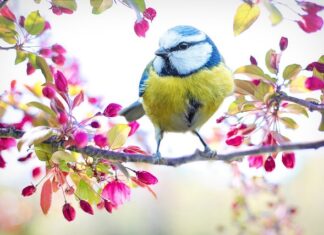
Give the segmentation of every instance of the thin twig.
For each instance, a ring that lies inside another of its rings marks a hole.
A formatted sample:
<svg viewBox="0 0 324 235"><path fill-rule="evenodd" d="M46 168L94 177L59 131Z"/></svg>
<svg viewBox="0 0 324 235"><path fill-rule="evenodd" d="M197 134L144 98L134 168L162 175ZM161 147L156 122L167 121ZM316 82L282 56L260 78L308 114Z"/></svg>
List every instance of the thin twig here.
<svg viewBox="0 0 324 235"><path fill-rule="evenodd" d="M303 106L307 108L311 111L315 110L320 111L324 111L324 104L320 104L308 101L301 99L295 97L289 96L283 92L279 91L279 96L277 97L281 100L283 100L293 102Z"/></svg>
<svg viewBox="0 0 324 235"><path fill-rule="evenodd" d="M109 160L125 162L139 162L152 164L157 165L173 166L177 166L192 162L201 161L225 161L223 162L241 161L244 156L264 154L275 152L288 151L295 150L316 149L324 147L324 140L319 140L321 141L317 141L306 143L297 143L277 145L265 146L257 148L253 148L246 150L227 153L221 154L212 153L208 153L198 150L194 154L174 158L162 157L158 160L154 155L132 154L122 152L118 152L102 149L97 148L92 146L88 146L83 148L78 148L74 146L68 147L67 150L85 154L94 158L104 158ZM11 128L0 128L0 137L8 137L19 138L23 136L24 132L22 131ZM54 137L46 141L46 143L50 143L57 146L62 147L63 142L57 142Z"/></svg>

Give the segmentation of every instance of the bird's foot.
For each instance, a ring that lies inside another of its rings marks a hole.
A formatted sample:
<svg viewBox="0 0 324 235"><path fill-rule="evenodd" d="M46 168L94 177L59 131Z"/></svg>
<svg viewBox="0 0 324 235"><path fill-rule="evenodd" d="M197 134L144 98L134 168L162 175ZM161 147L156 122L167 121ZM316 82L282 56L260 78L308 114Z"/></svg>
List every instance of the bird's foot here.
<svg viewBox="0 0 324 235"><path fill-rule="evenodd" d="M204 155L205 153L208 158L213 158L217 156L217 151L214 151L212 150L208 147L206 147L204 151Z"/></svg>
<svg viewBox="0 0 324 235"><path fill-rule="evenodd" d="M159 152L155 152L157 153L153 154L153 162L155 163L159 163L161 160L161 153Z"/></svg>

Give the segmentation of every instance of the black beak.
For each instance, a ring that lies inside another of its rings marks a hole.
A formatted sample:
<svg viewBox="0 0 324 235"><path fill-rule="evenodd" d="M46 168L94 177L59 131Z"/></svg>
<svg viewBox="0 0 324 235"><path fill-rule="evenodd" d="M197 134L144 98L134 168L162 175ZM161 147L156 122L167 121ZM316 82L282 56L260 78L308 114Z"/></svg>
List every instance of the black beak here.
<svg viewBox="0 0 324 235"><path fill-rule="evenodd" d="M155 55L165 58L169 56L168 55L169 51L163 48L159 48L156 52L155 50Z"/></svg>

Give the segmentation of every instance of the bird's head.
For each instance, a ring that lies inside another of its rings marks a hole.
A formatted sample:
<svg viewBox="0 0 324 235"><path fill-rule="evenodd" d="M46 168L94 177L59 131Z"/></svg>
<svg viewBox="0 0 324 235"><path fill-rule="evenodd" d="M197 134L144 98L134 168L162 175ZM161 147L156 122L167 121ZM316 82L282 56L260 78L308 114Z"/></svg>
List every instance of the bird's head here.
<svg viewBox="0 0 324 235"><path fill-rule="evenodd" d="M161 76L187 76L203 68L209 68L218 64L221 60L220 55L215 45L209 37L203 32L191 26L177 26L170 29L160 38L159 45L159 49L155 52L156 56L153 62L154 70Z"/></svg>

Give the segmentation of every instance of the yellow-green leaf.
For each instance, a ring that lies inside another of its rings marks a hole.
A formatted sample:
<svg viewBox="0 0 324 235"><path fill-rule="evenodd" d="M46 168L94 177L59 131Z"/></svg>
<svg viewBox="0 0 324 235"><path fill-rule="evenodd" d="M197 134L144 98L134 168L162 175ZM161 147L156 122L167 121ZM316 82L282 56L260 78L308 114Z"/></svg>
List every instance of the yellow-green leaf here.
<svg viewBox="0 0 324 235"><path fill-rule="evenodd" d="M285 126L286 128L293 129L297 129L298 127L298 125L292 118L288 117L281 117L280 120Z"/></svg>
<svg viewBox="0 0 324 235"><path fill-rule="evenodd" d="M235 36L236 35L238 35L250 27L256 20L260 14L260 9L258 5L252 4L242 3L238 8L235 15L234 20L234 24L233 28Z"/></svg>
<svg viewBox="0 0 324 235"><path fill-rule="evenodd" d="M75 162L77 161L77 157L74 155L66 151L62 151L61 150L54 152L52 155L52 156L50 160L57 164L62 160L68 162Z"/></svg>
<svg viewBox="0 0 324 235"><path fill-rule="evenodd" d="M259 67L255 65L248 65L240 67L233 72L236 74L243 74L253 79L263 79L264 75L264 74L263 70Z"/></svg>
<svg viewBox="0 0 324 235"><path fill-rule="evenodd" d="M24 61L25 61L25 60L27 57L27 53L24 51L20 50L16 50L16 55L15 64L18 64Z"/></svg>
<svg viewBox="0 0 324 235"><path fill-rule="evenodd" d="M320 131L324 131L324 113L322 110L321 115L321 121L319 127L318 131L319 130Z"/></svg>
<svg viewBox="0 0 324 235"><path fill-rule="evenodd" d="M107 136L108 141L109 145L112 150L117 149L123 146L125 143L127 139L129 133L131 129L127 124L117 124L114 126L108 131Z"/></svg>
<svg viewBox="0 0 324 235"><path fill-rule="evenodd" d="M236 79L234 80L235 84L235 93L237 93L243 95L253 95L256 89L256 87L251 81Z"/></svg>
<svg viewBox="0 0 324 235"><path fill-rule="evenodd" d="M92 13L95 14L99 14L110 8L113 4L113 0L92 0L90 1L92 8L93 6Z"/></svg>
<svg viewBox="0 0 324 235"><path fill-rule="evenodd" d="M33 53L28 53L28 59L29 63L31 63L34 68L37 69L39 68L37 62L37 55Z"/></svg>
<svg viewBox="0 0 324 235"><path fill-rule="evenodd" d="M53 83L53 77L50 69L45 59L39 56L36 56L36 62L37 66L41 69L41 71L45 78L47 84L48 83Z"/></svg>
<svg viewBox="0 0 324 235"><path fill-rule="evenodd" d="M285 106L285 109L291 113L296 114L302 114L307 117L308 117L308 113L305 107L302 106L298 104L290 103L292 104L287 104L289 105Z"/></svg>
<svg viewBox="0 0 324 235"><path fill-rule="evenodd" d="M276 51L272 49L270 49L266 54L265 60L266 66L269 71L274 74L277 74L278 70L277 72L277 69L273 68L272 64L271 63L271 58L273 54L276 54Z"/></svg>
<svg viewBox="0 0 324 235"><path fill-rule="evenodd" d="M46 161L50 160L51 157L53 152L56 150L51 144L39 143L41 144L35 144L34 146L34 150L36 155L40 161Z"/></svg>
<svg viewBox="0 0 324 235"><path fill-rule="evenodd" d="M43 32L45 24L45 20L44 18L40 16L39 11L32 11L27 17L25 21L24 26L27 32L32 35L38 35L42 32Z"/></svg>
<svg viewBox="0 0 324 235"><path fill-rule="evenodd" d="M52 3L57 6L69 9L73 11L75 11L77 9L77 5L75 0L52 0Z"/></svg>
<svg viewBox="0 0 324 235"><path fill-rule="evenodd" d="M43 111L51 116L55 118L56 117L56 113L51 109L47 106L39 102L33 101L26 104L26 105L30 107L34 107L39 109Z"/></svg>
<svg viewBox="0 0 324 235"><path fill-rule="evenodd" d="M132 2L134 3L136 7L140 12L144 12L146 8L145 3L145 1L143 0L133 0Z"/></svg>
<svg viewBox="0 0 324 235"><path fill-rule="evenodd" d="M16 29L15 25L13 21L9 20L2 16L0 16L0 24L1 28L3 28L2 30L6 29L15 31Z"/></svg>
<svg viewBox="0 0 324 235"><path fill-rule="evenodd" d="M95 191L89 183L82 179L81 179L78 184L77 187L76 194L80 199L88 201L91 204L96 204L100 202L100 194Z"/></svg>
<svg viewBox="0 0 324 235"><path fill-rule="evenodd" d="M294 79L290 82L289 87L290 92L295 93L302 93L309 92L309 90L305 88L305 82L307 78L306 76L298 76L298 77Z"/></svg>
<svg viewBox="0 0 324 235"><path fill-rule="evenodd" d="M27 146L36 145L41 143L45 141L55 134L53 130L53 129L50 128L46 126L38 126L26 131L22 138L18 141L17 146L17 147L19 151L21 150L23 146Z"/></svg>
<svg viewBox="0 0 324 235"><path fill-rule="evenodd" d="M269 12L270 13L269 18L273 26L274 26L280 23L283 19L283 17L281 13L275 5L273 4L268 0L263 0L263 4L264 4L266 8Z"/></svg>
<svg viewBox="0 0 324 235"><path fill-rule="evenodd" d="M287 66L286 66L283 73L283 77L284 79L291 80L295 78L299 73L302 69L302 67L298 64L291 64Z"/></svg>
<svg viewBox="0 0 324 235"><path fill-rule="evenodd" d="M262 81L261 81L259 85L258 85L256 90L255 91L254 95L257 100L264 101L264 98L267 97L268 94L272 94L273 92L273 87L267 83L266 83Z"/></svg>

